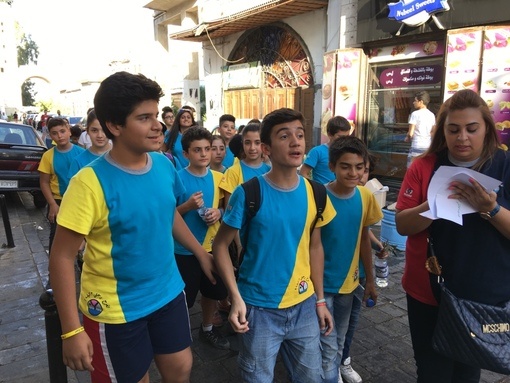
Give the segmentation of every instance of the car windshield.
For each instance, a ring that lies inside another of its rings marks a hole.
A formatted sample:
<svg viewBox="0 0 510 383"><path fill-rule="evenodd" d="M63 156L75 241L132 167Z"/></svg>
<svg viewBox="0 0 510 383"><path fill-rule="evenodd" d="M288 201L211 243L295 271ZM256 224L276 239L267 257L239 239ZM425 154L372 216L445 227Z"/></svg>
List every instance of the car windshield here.
<svg viewBox="0 0 510 383"><path fill-rule="evenodd" d="M82 118L83 117L69 117L69 121L70 125L80 124L79 123L81 122Z"/></svg>
<svg viewBox="0 0 510 383"><path fill-rule="evenodd" d="M0 143L12 144L31 145L35 145L39 146L42 144L38 142L33 130L29 126L24 126L0 125Z"/></svg>

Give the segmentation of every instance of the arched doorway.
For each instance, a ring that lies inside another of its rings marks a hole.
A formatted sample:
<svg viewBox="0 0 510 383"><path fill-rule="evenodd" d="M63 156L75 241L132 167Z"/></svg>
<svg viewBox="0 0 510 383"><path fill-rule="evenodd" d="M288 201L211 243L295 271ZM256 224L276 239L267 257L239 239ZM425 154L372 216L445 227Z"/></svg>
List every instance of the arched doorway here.
<svg viewBox="0 0 510 383"><path fill-rule="evenodd" d="M305 116L305 127L307 147L312 145L313 120L314 86L313 67L308 50L295 31L283 23L267 25L245 32L239 39L229 57L229 66L250 63L257 66L261 73L260 87L253 89L229 89L224 91L224 111L241 119L262 118L268 113L278 108L287 107L300 111Z"/></svg>

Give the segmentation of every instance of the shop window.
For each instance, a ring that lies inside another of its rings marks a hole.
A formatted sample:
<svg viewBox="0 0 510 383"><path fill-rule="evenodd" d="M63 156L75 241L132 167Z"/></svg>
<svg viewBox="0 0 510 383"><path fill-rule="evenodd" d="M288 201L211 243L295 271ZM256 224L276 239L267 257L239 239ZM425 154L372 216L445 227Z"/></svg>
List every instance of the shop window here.
<svg viewBox="0 0 510 383"><path fill-rule="evenodd" d="M410 147L410 143L404 141L408 130L408 120L413 108L414 95L419 91L427 91L430 95L431 101L428 107L435 115L438 111L441 103L441 83L443 76L443 59L439 57L434 59L372 64L369 71L369 88L367 104L367 113L368 117L365 136L369 150L379 158L373 176L402 179L406 171L407 157Z"/></svg>

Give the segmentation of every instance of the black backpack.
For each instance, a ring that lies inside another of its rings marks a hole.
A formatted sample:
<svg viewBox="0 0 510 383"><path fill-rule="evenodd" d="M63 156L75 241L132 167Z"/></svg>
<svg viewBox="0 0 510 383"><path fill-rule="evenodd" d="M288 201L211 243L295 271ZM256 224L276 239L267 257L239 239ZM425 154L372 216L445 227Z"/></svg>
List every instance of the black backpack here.
<svg viewBox="0 0 510 383"><path fill-rule="evenodd" d="M255 177L240 185L244 188L246 205L248 210L248 221L245 223L248 225L250 220L255 216L260 207L260 185L258 177ZM319 219L323 220L322 214L324 211L327 199L327 193L324 185L312 180L305 178L310 184L312 186L315 203L317 210L317 214L311 226L311 233Z"/></svg>
<svg viewBox="0 0 510 383"><path fill-rule="evenodd" d="M256 214L260 207L260 185L258 177L254 177L241 185L245 193L245 200L248 211L248 217L246 223L246 231L248 232L249 223ZM325 186L313 180L307 179L312 187L317 213L310 229L310 234L312 233L319 219L323 220L323 214L326 204L327 198L327 194ZM243 253L245 246L243 243Z"/></svg>

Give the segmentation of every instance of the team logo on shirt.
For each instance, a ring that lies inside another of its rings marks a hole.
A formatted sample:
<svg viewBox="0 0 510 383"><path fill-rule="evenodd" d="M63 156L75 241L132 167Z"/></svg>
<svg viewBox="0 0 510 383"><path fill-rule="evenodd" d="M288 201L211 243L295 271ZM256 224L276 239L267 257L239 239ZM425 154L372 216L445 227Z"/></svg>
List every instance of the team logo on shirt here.
<svg viewBox="0 0 510 383"><path fill-rule="evenodd" d="M404 196L411 198L413 193L413 189L411 188L407 188L404 193Z"/></svg>
<svg viewBox="0 0 510 383"><path fill-rule="evenodd" d="M103 311L103 308L100 302L96 299L90 299L87 303L88 311L90 315L97 316Z"/></svg>
<svg viewBox="0 0 510 383"><path fill-rule="evenodd" d="M299 283L298 289L298 293L301 294L305 293L308 289L308 285L307 281L303 280L302 279Z"/></svg>

